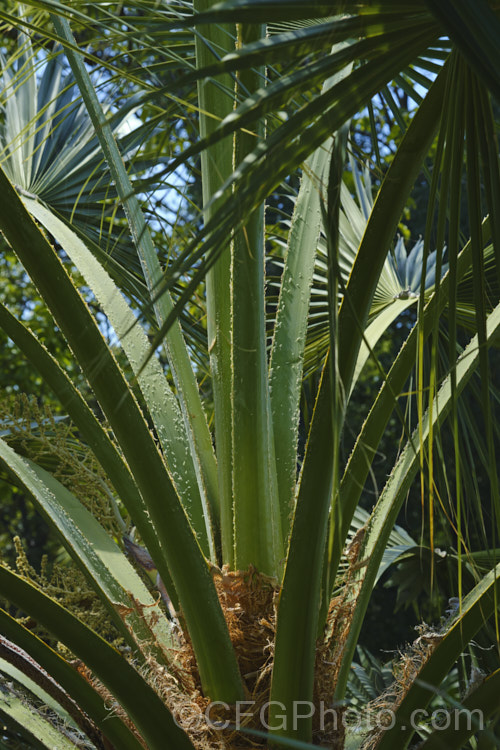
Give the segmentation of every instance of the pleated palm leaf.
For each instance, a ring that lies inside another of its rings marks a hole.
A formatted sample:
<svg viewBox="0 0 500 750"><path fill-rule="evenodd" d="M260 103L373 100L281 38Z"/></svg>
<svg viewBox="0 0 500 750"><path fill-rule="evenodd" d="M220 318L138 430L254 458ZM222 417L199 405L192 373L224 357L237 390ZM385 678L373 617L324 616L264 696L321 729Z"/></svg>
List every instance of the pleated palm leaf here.
<svg viewBox="0 0 500 750"><path fill-rule="evenodd" d="M436 269L439 263L441 278L448 272L448 264L438 257L437 251L428 252L425 260L426 274L423 281L424 240L420 237L408 251L408 242L399 234L392 248L388 248L385 263L379 278L369 313L368 324L375 324L366 333L371 348L375 347L380 338L405 310L415 308L422 288L427 300L436 286ZM341 192L341 204L338 266L345 286L373 207L373 199L370 175L367 169L361 172L351 157L350 166L356 188L356 201L344 185ZM329 348L328 261L327 242L322 234L318 241L318 254L316 259L311 294L306 347L304 357L304 373L311 373L320 366ZM465 274L457 290L457 314L460 325L474 329L474 309L471 278L471 272ZM486 283L494 288L497 282L492 245L485 248L484 258ZM280 259L273 258L273 263L282 268L283 264ZM271 279L269 286L273 290L276 280ZM276 286L279 295L279 282Z"/></svg>
<svg viewBox="0 0 500 750"><path fill-rule="evenodd" d="M371 349L375 347L379 339L393 322L409 307L416 307L422 285L423 239L418 240L408 253L403 238L398 237L393 250L388 249L385 262L377 284L367 322L375 324L366 333ZM369 173L365 170L363 179L353 159L349 162L355 179L357 200L353 199L345 184L341 191L341 201L338 269L345 287L373 206L372 188ZM315 263L311 294L307 336L304 360L304 371L309 374L320 366L330 346L329 323L328 250L326 238L323 233L318 239L318 252ZM423 286L426 300L435 288L437 252L428 253L426 264L426 275ZM447 263L441 263L441 275L447 272ZM284 264L278 259L272 260L280 268ZM341 288L339 294L339 302L343 293ZM276 286L279 295L279 281ZM360 359L359 368L364 362ZM275 287L272 281L270 287Z"/></svg>
<svg viewBox="0 0 500 750"><path fill-rule="evenodd" d="M119 249L119 237L114 233L106 203L116 198L116 192L110 183L109 174L91 121L78 93L73 76L61 54L48 55L41 53L36 57L28 38L21 38L20 48L9 61L2 56L2 101L3 117L0 130L1 162L6 173L17 188L47 204L58 214L73 222L74 226L84 232L102 248L110 247L110 254ZM114 131L118 136L134 113L128 108L113 124ZM141 138L136 133L134 141L128 138L129 157ZM102 233L110 226L109 237ZM127 145L123 153L127 157Z"/></svg>
<svg viewBox="0 0 500 750"><path fill-rule="evenodd" d="M89 114L80 98L73 74L62 56L60 46L50 54L40 52L36 56L29 38L22 34L18 50L8 60L0 56L2 68L2 104L4 117L0 125L0 160L6 173L19 192L42 202L58 217L69 223L92 248L98 258L129 295L147 308L144 296L145 283L140 263L133 248L123 208L118 201L117 192L112 180ZM110 118L110 127L128 171L133 170L138 186L140 178L151 165L151 159L138 154L138 149L151 128L140 124L134 115L137 105L128 99L113 115L106 104L103 114ZM203 330L199 330L193 317L186 311L181 318L186 330L201 348L205 347ZM139 183L142 189L147 190L147 179ZM200 363L204 361L204 354L200 351Z"/></svg>
<svg viewBox="0 0 500 750"><path fill-rule="evenodd" d="M66 339L100 407L97 415L37 338L1 304L0 324L51 386L74 424L100 505L91 504L74 455L53 474L36 453L14 451L15 440L0 440L1 462L58 533L74 564L65 571L30 570L20 548L17 572L0 565L0 595L31 618L22 622L8 606L0 610L1 658L18 670L14 679L55 711L39 716L16 690L11 701L0 699L0 711L35 747L172 748L318 745L407 748L413 737L412 711L426 709L459 657L497 610L499 565L493 564L466 590L458 575L459 606L434 628L424 628L404 659L404 675L391 692L392 725L355 736L342 723L348 681L373 588L393 544L397 517L419 473L431 542L442 493L433 467L440 428L449 417L457 467L448 509L463 541L463 460L459 450L457 401L476 371L481 375L480 395L493 508L499 510L487 359L500 327L498 300L485 304L484 250L491 242L498 269L498 204L500 177L491 95L500 91L496 59L500 20L486 1L468 2L339 3L232 0L215 7L208 2L164 4L142 0L121 4L118 16L107 2L70 6L45 0L32 4L51 13L52 31L41 25L36 30L63 46L128 225L155 325L168 357L169 377L149 345L150 326L143 327L119 275L109 276L96 246L30 192L30 184L0 171L0 227ZM200 136L172 153L157 138L158 164L192 173L200 154L204 225L197 214L188 239L164 265L174 234L157 248L126 167L69 24L97 46L126 48L129 55L101 65L113 76L119 70L132 88L143 82L139 103L157 127L175 117L188 124L194 105ZM370 316L379 279L387 274L390 315L415 301L398 277L398 262L387 260L408 196L437 137L420 279L427 281L433 220L437 216L435 290L419 285L419 318L371 403L348 463L342 466L340 448L349 395L372 348ZM348 122L394 79L409 87L422 80L422 70L433 72L357 238L350 271L342 277L339 251L348 196L342 188ZM303 457L298 450L302 374L318 241L323 233L327 250L330 354L325 361ZM264 276L266 198L301 165L302 177L289 232L270 355L267 349ZM418 425L406 442L373 509L353 537L352 523L376 450L416 363ZM179 310L204 282L214 424L207 423L198 378L178 320ZM457 357L457 283L472 268L475 330ZM500 673L494 656L486 679L462 699L468 709L480 708L494 728ZM429 732L423 746L462 747L477 727L459 724L458 729ZM84 292L108 318L121 348L119 357L110 349L77 286L84 278ZM437 364L439 318L447 306L450 339L448 372L441 373ZM460 242L460 202L464 162L470 241ZM31 28L29 17L9 14L9 5L0 15L11 26ZM307 19L295 29L267 35L266 25ZM423 357L425 340L431 340L429 367ZM59 456L65 442L60 437L51 449ZM442 276L445 244L449 270ZM161 72L178 73L162 83Z"/></svg>

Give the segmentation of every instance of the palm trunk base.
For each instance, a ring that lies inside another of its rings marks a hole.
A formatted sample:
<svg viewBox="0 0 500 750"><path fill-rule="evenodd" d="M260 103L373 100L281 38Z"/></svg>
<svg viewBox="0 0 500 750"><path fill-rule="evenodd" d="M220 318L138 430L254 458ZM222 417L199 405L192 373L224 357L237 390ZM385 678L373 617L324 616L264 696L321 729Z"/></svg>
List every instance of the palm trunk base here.
<svg viewBox="0 0 500 750"><path fill-rule="evenodd" d="M276 614L279 585L275 579L260 573L252 567L245 571L230 571L226 566L221 570L213 566L212 572L246 690L246 702L238 706L212 703L209 697L202 694L194 653L189 642L184 641L179 657L184 667L184 674L179 676L178 686L173 690L173 679L164 674L169 686L164 697L167 704L190 737L197 750L239 750L268 747L268 740L254 733L268 731L268 710L274 654ZM339 610L335 619L332 607L324 641L318 642L314 701L315 711L313 730L313 744L336 749L344 748L345 731L342 719L343 707L332 709L336 670L332 637L332 631L339 632Z"/></svg>

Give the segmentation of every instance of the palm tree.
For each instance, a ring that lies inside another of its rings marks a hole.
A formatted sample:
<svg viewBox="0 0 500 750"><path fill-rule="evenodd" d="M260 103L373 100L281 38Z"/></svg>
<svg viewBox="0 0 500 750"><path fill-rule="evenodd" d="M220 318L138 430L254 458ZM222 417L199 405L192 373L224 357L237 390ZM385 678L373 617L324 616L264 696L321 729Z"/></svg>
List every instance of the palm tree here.
<svg viewBox="0 0 500 750"><path fill-rule="evenodd" d="M452 729L413 721L417 709L423 713L475 635L495 641L488 620L496 613L498 568L493 548L485 568L467 568L464 477L474 469L463 460L459 397L477 372L494 531L488 541L495 548L499 500L487 352L498 335L499 168L492 100L500 88L495 54L500 36L498 9L486 0L399 3L232 0L216 5L207 0L63 5L49 0L32 0L15 12L0 10L2 22L19 31L18 51L3 65L0 229L34 284L93 392L95 410L27 326L0 305L0 324L53 390L74 428L30 409L8 422L0 441L1 462L58 534L73 563L38 572L30 568L20 544L17 571L0 566L1 669L51 711L32 710L17 692L0 701L0 713L35 747L162 748L271 746L407 747L418 730L425 746L462 747L481 726L458 721ZM456 532L458 559L457 601L436 628L424 628L395 672L396 683L370 707L390 710L393 722L352 729L347 725L345 700L361 628L376 582L402 542L395 524L408 492L419 477L432 552L437 516L445 512ZM382 333L408 308L417 308L417 321L393 362L372 402L347 463L340 454L351 394ZM366 110L371 123L380 101L404 129L388 169L374 144L380 182L375 196L355 165L347 169L350 120ZM277 305L266 298L266 200L299 173L300 187L278 236L285 245ZM384 430L394 413L403 420L404 445L371 513L364 517L358 503ZM181 175L187 185L200 168L202 194L190 226L169 226L160 207L166 175ZM428 217L423 241L408 255L395 233L421 170L430 177ZM492 657L485 681L472 683L463 705L496 723L500 669ZM322 369L302 451L299 438L304 357ZM441 486L436 468L445 419L452 435L454 469ZM400 400L415 369L415 425L407 421ZM412 97L415 107L405 121L393 99L394 84ZM467 343L456 335L462 312L471 328ZM472 304L460 303L466 274L471 278ZM114 330L111 346L98 326L103 314ZM314 302L323 289L320 344ZM467 237L463 237L462 191L467 195ZM445 312L447 336L443 370L441 320ZM358 184L356 202L346 185L354 177ZM266 307L271 316L272 340L268 346Z"/></svg>

